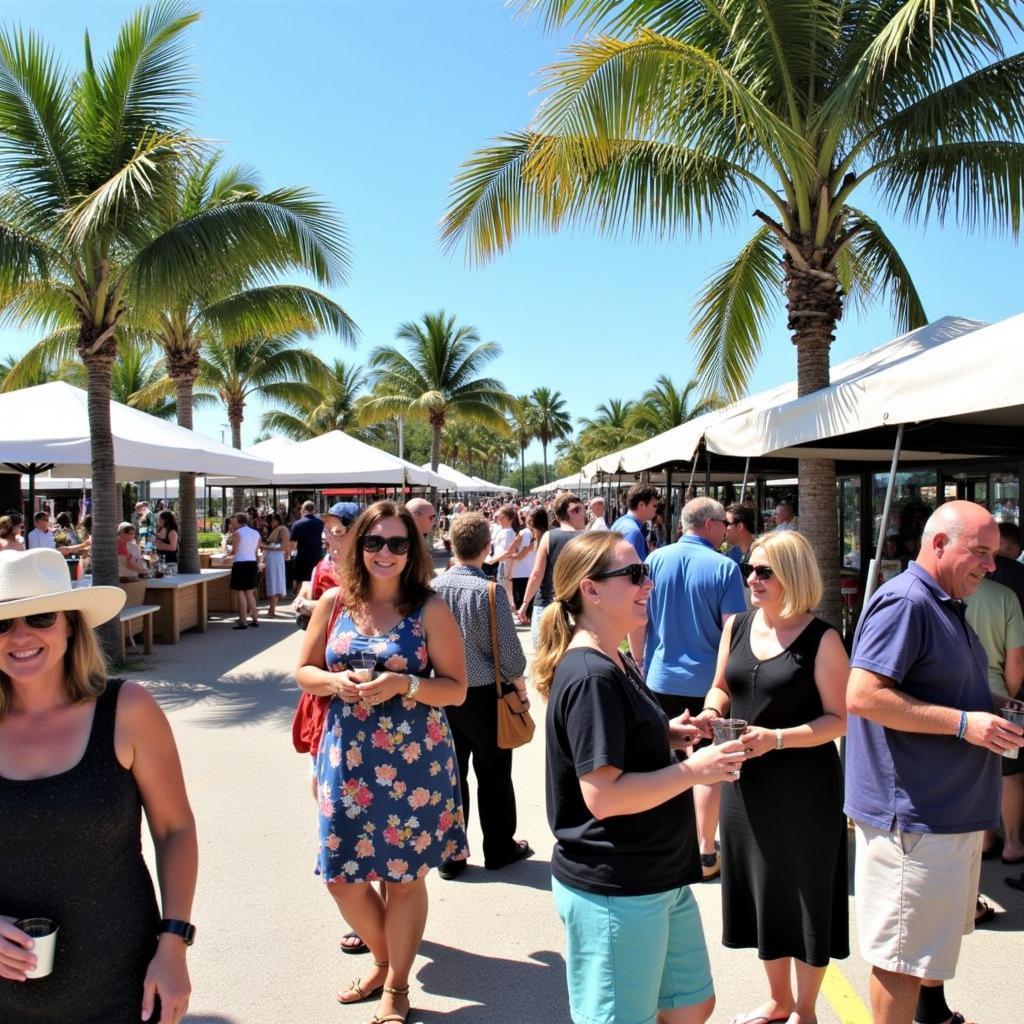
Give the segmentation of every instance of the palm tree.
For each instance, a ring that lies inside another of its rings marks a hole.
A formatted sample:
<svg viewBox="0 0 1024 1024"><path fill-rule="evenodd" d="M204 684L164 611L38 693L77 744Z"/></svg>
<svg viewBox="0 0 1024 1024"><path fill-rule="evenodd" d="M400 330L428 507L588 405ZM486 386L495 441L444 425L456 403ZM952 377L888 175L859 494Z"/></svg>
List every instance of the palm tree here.
<svg viewBox="0 0 1024 1024"><path fill-rule="evenodd" d="M520 460L520 493L525 496L525 450L536 436L536 421L535 410L529 395L520 395L515 398L509 414L509 428L519 450Z"/></svg>
<svg viewBox="0 0 1024 1024"><path fill-rule="evenodd" d="M668 375L660 375L652 388L645 391L638 402L633 407L630 419L631 425L648 437L653 437L720 407L724 402L716 395L695 398L701 383L691 379L683 388L677 387Z"/></svg>
<svg viewBox="0 0 1024 1024"><path fill-rule="evenodd" d="M700 380L731 399L742 393L761 351L766 326L784 295L801 396L829 385L829 350L847 296L885 295L900 330L926 323L924 309L907 267L880 223L853 203L855 192L873 188L872 203L920 225L953 221L968 229L983 224L1019 232L1024 181L1024 55L1005 56L1003 28L1020 23L1008 0L936 5L925 0L731 0L727 7L674 0L520 0L520 7L543 11L550 26L560 27L572 17L585 35L547 73L548 96L529 130L509 134L473 155L455 180L441 236L450 245L464 238L470 257L482 262L506 248L521 229L586 222L605 232L666 235L707 229L748 209L760 225L735 259L716 272L697 301L693 332ZM838 563L834 462L800 460L801 526L815 547L825 576L826 614L838 612Z"/></svg>
<svg viewBox="0 0 1024 1024"><path fill-rule="evenodd" d="M170 379L154 345L125 343L120 346L118 359L112 368L111 393L112 400L165 420L174 419L176 412L173 383ZM81 363L69 360L58 367L59 378L75 386L83 388L87 385L87 374Z"/></svg>
<svg viewBox="0 0 1024 1024"><path fill-rule="evenodd" d="M544 471L544 484L548 483L548 466L547 449L551 441L569 436L572 430L571 420L560 392L551 390L546 387L538 387L532 392L530 398L535 411L536 427L535 436L542 443Z"/></svg>
<svg viewBox="0 0 1024 1024"><path fill-rule="evenodd" d="M431 468L436 471L439 461L442 432L447 421L454 418L502 433L507 429L503 415L512 399L497 379L477 376L484 366L500 354L500 347L492 342L481 342L474 327L456 325L455 318L440 311L424 315L422 323L406 322L399 327L396 338L408 343L411 351L408 356L391 346L378 347L370 355L370 365L375 374L376 389L361 406L364 424L411 415L427 421L431 428Z"/></svg>
<svg viewBox="0 0 1024 1024"><path fill-rule="evenodd" d="M594 418L580 418L579 423L581 428L579 440L582 445L593 453L592 458L639 442L644 435L635 428L633 420L635 408L634 403L628 400L611 399L596 408Z"/></svg>
<svg viewBox="0 0 1024 1024"><path fill-rule="evenodd" d="M200 361L196 383L198 395L218 398L225 408L231 431L232 447L241 449L241 429L248 400L255 395L268 400L292 403L308 402L318 396L318 383L329 371L313 353L297 346L297 336L279 336L275 337L255 337L239 342L212 341L207 343ZM233 498L237 507L244 502L242 488L235 488Z"/></svg>
<svg viewBox="0 0 1024 1024"><path fill-rule="evenodd" d="M316 394L298 396L299 400L290 400L285 403L286 408L267 411L262 417L261 429L272 434L281 434L300 442L336 430L354 434L359 420L359 406L360 394L369 382L366 368L337 359L328 368L327 377L319 382Z"/></svg>

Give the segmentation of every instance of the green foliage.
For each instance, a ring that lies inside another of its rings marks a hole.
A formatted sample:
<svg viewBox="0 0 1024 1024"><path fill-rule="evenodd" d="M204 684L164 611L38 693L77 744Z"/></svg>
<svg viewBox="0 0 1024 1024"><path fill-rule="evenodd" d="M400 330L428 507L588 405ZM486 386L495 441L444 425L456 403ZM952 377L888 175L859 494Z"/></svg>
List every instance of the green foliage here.
<svg viewBox="0 0 1024 1024"><path fill-rule="evenodd" d="M222 535L218 532L204 532L200 531L197 535L199 549L220 549Z"/></svg>
<svg viewBox="0 0 1024 1024"><path fill-rule="evenodd" d="M520 467L506 473L498 480L492 481L502 486L520 490L521 484L521 478L524 482L522 493L528 494L532 488L540 486L544 483L544 465L539 462L527 462L522 469L522 478Z"/></svg>

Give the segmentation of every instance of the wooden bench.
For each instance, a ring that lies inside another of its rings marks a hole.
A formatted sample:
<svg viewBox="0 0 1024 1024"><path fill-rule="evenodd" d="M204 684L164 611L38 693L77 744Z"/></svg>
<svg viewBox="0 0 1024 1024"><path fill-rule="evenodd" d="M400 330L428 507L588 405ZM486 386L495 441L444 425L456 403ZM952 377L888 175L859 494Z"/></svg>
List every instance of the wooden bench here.
<svg viewBox="0 0 1024 1024"><path fill-rule="evenodd" d="M131 643L134 649L138 650L134 636L139 630L140 625L143 633L143 649L145 654L152 654L153 646L153 625L155 613L160 610L160 606L149 604L141 604L123 608L119 616L120 621L124 624L125 639ZM139 623L141 619L141 623L133 628L133 624Z"/></svg>

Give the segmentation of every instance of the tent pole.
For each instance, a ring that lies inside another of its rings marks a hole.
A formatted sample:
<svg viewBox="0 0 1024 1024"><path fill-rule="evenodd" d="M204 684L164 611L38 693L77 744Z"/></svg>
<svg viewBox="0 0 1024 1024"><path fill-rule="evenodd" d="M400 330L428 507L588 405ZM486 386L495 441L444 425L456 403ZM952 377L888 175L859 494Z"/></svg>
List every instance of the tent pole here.
<svg viewBox="0 0 1024 1024"><path fill-rule="evenodd" d="M862 607L866 605L876 588L877 571L881 558L894 489L897 469L901 450L904 431L904 424L899 424L892 460L874 557L869 564Z"/></svg>
<svg viewBox="0 0 1024 1024"><path fill-rule="evenodd" d="M745 503L745 493L749 474L750 462L750 457L746 457L743 478L739 500L741 504Z"/></svg>
<svg viewBox="0 0 1024 1024"><path fill-rule="evenodd" d="M684 503L692 497L693 491L693 482L699 460L700 451L699 450L694 455L691 464L691 470L686 492L684 496Z"/></svg>

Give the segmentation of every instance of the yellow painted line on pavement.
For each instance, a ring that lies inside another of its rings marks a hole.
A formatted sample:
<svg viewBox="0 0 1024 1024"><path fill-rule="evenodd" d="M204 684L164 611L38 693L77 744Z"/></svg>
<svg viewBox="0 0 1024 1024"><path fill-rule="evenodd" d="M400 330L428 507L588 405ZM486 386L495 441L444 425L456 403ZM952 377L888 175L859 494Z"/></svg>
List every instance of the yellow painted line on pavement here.
<svg viewBox="0 0 1024 1024"><path fill-rule="evenodd" d="M822 992L839 1018L841 1024L872 1024L871 1013L861 1000L839 968L833 962L827 969L822 986Z"/></svg>

